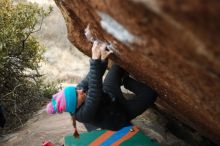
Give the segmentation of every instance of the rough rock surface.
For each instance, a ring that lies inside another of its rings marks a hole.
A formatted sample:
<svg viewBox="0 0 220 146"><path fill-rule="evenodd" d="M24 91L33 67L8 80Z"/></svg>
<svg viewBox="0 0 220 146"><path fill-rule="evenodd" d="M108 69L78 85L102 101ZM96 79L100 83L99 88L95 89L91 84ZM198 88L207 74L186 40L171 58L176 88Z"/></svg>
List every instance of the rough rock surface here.
<svg viewBox="0 0 220 146"><path fill-rule="evenodd" d="M65 19L68 31L68 37L71 42L86 55L90 56L91 43L87 41L83 31L89 23L93 36L102 40L111 42L114 47L114 54L110 56L113 61L119 64L135 77L141 81L147 83L159 93L160 97L157 103L158 107L190 126L197 130L203 135L209 138L216 143L220 144L219 138L220 136L220 76L220 33L218 29L220 25L220 4L218 0L211 0L207 1L203 0L194 1L188 0L181 1L175 0L169 0L165 1L157 0L98 0L55 0Z"/></svg>

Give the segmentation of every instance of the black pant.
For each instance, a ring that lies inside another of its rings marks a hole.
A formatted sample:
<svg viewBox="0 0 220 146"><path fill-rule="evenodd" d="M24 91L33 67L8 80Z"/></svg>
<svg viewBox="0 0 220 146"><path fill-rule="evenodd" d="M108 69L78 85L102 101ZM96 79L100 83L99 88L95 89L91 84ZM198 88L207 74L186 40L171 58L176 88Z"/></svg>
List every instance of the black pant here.
<svg viewBox="0 0 220 146"><path fill-rule="evenodd" d="M156 92L148 86L144 84L137 81L130 77L125 75L125 71L120 67L117 65L113 65L109 71L106 76L103 85L103 91L110 94L112 98L117 98L122 105L126 110L130 120L143 113L148 107L154 103L157 97L158 96ZM124 85L125 88L129 90L135 94L131 99L126 99L123 95L123 94L121 90L121 85Z"/></svg>

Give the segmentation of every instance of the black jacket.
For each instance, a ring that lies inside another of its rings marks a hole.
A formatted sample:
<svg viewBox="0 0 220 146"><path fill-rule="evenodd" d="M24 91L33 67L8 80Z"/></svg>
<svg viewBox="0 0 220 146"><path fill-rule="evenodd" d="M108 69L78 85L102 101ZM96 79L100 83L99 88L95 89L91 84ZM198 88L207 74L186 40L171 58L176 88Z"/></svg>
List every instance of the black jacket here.
<svg viewBox="0 0 220 146"><path fill-rule="evenodd" d="M90 68L89 72L85 78L77 85L77 88L80 89L84 90L87 94L87 96L85 102L76 110L76 114L75 115L77 120L84 123L89 123L101 128L106 129L115 130L120 129L120 128L128 123L127 115L126 112L122 106L118 101L112 100L111 101L111 97L108 96L108 93L104 93L103 90L102 82L102 78L107 66L107 62L106 62L99 60L90 60Z"/></svg>

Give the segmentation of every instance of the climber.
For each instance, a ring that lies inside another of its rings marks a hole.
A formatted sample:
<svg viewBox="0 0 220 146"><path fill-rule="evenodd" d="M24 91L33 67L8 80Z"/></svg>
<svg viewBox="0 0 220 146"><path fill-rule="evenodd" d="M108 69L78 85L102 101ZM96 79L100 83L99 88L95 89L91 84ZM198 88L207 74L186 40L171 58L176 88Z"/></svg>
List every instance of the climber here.
<svg viewBox="0 0 220 146"><path fill-rule="evenodd" d="M146 85L137 81L129 76L120 66L114 64L109 70L103 82L102 81L103 74L106 70L108 61L108 56L113 52L106 48L106 44L99 41L94 41L92 48L92 57L90 61L90 69L86 77L76 86L67 86L61 91L54 95L51 102L49 102L46 109L49 114L68 112L71 114L75 131L74 133L76 137L78 134L76 127L76 120L85 123L89 123L97 127L104 129L116 130L121 128L129 124L130 120L134 118L142 113L151 105L155 102L157 96L156 92ZM131 91L135 94L132 98L128 99L124 97L120 87L123 85L127 89Z"/></svg>

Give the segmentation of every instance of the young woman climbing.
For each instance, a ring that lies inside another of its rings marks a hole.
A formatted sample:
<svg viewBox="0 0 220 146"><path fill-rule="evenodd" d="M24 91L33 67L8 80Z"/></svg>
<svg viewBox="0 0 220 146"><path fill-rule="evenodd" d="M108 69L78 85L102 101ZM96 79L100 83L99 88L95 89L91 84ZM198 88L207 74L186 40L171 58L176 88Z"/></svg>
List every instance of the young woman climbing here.
<svg viewBox="0 0 220 146"><path fill-rule="evenodd" d="M80 122L89 123L102 129L117 130L128 124L131 120L145 111L148 107L154 103L157 97L157 93L147 85L137 81L129 76L121 67L115 64L110 68L103 82L103 76L106 70L108 61L108 56L113 52L106 48L106 44L102 42L98 41L94 41L92 48L92 56L90 62L90 68L88 73L84 79L76 86L66 86L63 90L52 96L52 100L47 106L47 112L50 114L60 113L64 112L68 112L71 114L73 121L73 125L75 128L74 136L79 136L76 127L76 119ZM123 86L127 89L134 93L133 97L128 99L125 98L121 90L121 86Z"/></svg>

